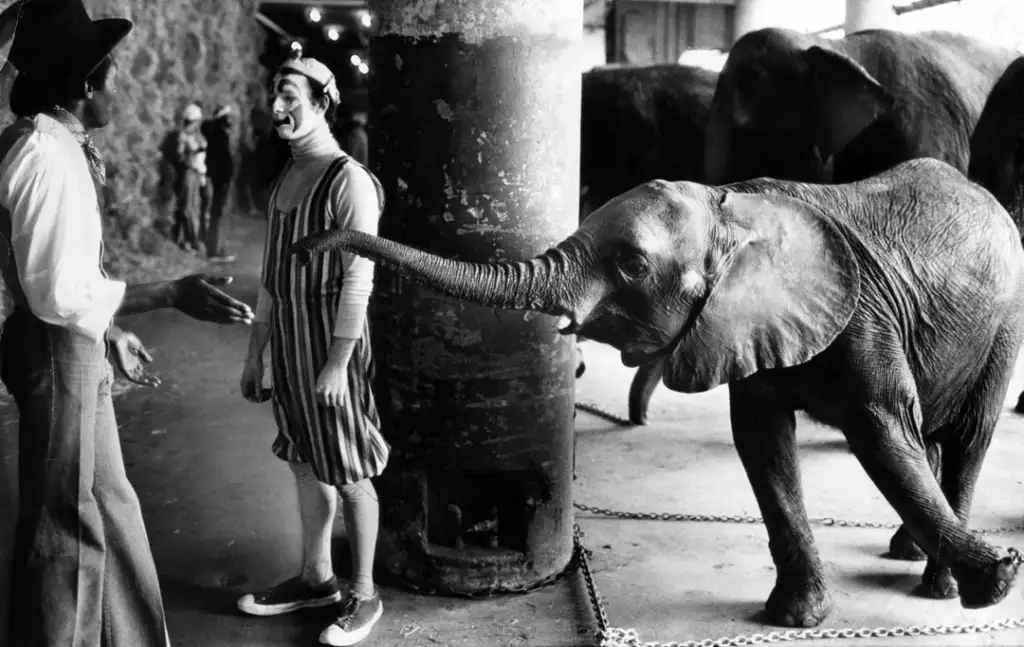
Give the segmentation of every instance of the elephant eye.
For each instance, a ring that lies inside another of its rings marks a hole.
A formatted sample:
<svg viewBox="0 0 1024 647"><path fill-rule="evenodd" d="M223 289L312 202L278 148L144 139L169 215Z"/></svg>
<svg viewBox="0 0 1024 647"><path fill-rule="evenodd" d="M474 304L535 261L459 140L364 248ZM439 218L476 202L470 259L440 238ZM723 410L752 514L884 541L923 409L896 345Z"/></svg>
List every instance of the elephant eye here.
<svg viewBox="0 0 1024 647"><path fill-rule="evenodd" d="M649 271L649 265L645 257L640 253L634 250L623 250L618 253L618 257L616 261L616 266L621 277L628 281L633 281L640 280L646 277Z"/></svg>

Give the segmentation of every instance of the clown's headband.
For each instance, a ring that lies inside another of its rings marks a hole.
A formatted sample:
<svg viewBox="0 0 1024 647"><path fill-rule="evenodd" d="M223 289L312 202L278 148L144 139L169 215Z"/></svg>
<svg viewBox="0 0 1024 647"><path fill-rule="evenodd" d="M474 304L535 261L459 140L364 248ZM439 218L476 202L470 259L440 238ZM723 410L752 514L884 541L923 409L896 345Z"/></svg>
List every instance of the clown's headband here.
<svg viewBox="0 0 1024 647"><path fill-rule="evenodd" d="M323 86L325 94L336 105L340 103L340 93L333 72L323 63L313 58L303 58L301 45L293 44L290 58L278 67L276 74L283 74L291 72L303 75Z"/></svg>

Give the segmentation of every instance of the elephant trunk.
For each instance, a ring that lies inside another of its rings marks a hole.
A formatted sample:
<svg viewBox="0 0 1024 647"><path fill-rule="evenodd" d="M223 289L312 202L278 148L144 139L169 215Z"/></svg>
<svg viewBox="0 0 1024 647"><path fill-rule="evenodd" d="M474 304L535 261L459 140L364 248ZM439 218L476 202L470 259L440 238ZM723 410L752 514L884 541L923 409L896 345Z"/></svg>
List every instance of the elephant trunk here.
<svg viewBox="0 0 1024 647"><path fill-rule="evenodd" d="M445 258L380 237L349 230L335 230L306 237L296 242L289 251L300 256L300 263L308 263L314 254L321 254L333 249L340 249L363 256L397 271L404 276L443 294L489 307L528 310L555 315L566 314L573 266L573 251L566 242L528 261L484 263L466 262Z"/></svg>

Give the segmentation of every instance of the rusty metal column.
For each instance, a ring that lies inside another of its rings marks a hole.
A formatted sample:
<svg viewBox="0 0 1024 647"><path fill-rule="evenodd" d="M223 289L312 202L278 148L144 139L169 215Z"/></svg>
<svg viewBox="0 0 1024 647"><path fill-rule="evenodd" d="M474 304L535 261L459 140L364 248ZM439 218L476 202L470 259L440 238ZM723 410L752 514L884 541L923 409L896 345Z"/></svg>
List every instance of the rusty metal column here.
<svg viewBox="0 0 1024 647"><path fill-rule="evenodd" d="M536 585L565 568L572 553L575 355L572 337L559 337L552 317L485 308L443 297L378 267L371 319L378 376L376 392L392 454L388 467L377 481L382 506L378 567L427 592L465 594ZM532 257L566 237L577 227L581 77L579 60L583 6L580 0L371 0L370 7L381 24L371 47L371 164L384 184L388 203L380 225L380 235L449 257L478 262Z"/></svg>

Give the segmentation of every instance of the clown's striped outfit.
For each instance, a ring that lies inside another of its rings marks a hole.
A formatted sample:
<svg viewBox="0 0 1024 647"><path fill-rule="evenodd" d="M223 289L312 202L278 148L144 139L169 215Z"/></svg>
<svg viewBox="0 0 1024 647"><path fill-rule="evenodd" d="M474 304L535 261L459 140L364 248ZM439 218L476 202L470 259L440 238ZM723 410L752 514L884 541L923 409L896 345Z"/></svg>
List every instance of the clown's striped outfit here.
<svg viewBox="0 0 1024 647"><path fill-rule="evenodd" d="M303 237L330 228L352 228L376 235L378 214L383 205L383 190L373 174L336 147L309 155L296 154L273 184L269 204L269 223L257 320L261 313L269 319L273 391L272 402L278 433L271 448L275 455L286 461L310 464L317 479L324 483L340 486L378 475L386 465L390 449L380 432L380 423L371 385L373 363L365 312L373 277L373 263L348 253L335 251L316 257L308 265L300 267L297 256L285 257L286 248ZM315 386L334 336L358 338L347 366L348 383L343 407L328 408L317 401ZM280 192L286 182L300 198L286 203Z"/></svg>

